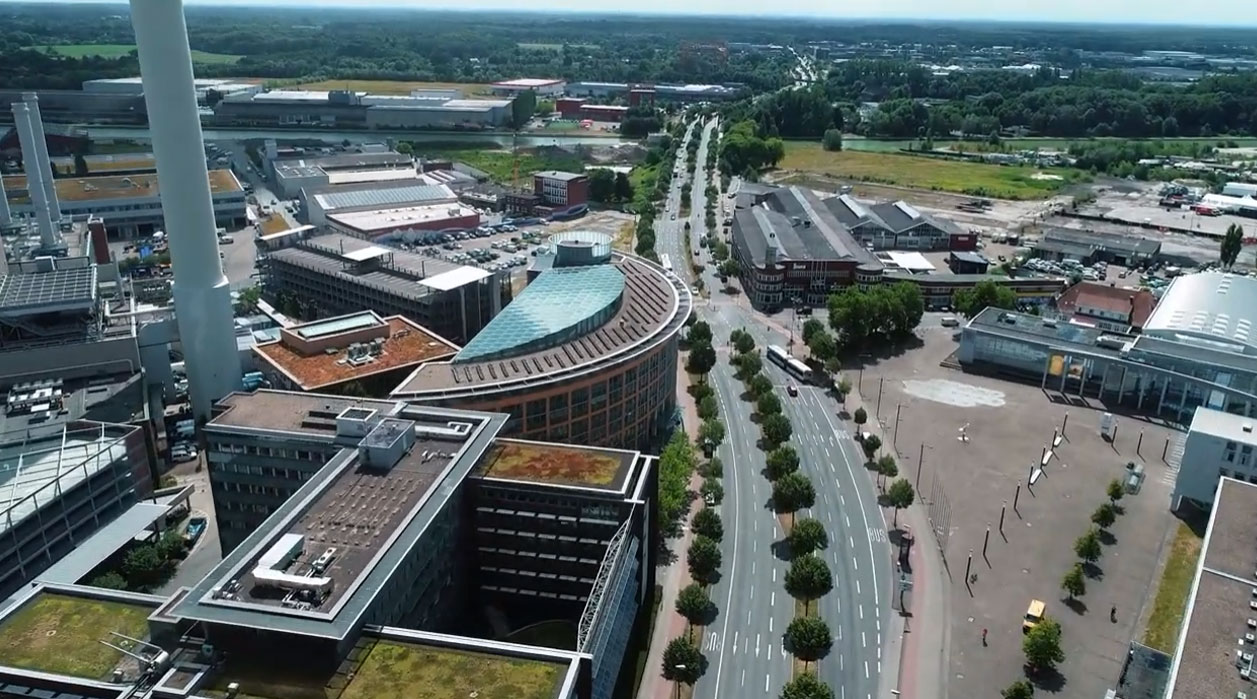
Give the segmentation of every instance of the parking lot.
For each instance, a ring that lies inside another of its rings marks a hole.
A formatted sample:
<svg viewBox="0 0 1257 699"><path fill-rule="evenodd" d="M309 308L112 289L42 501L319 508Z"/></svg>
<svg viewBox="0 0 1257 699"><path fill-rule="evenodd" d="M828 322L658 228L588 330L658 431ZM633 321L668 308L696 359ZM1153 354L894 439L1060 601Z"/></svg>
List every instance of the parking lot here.
<svg viewBox="0 0 1257 699"><path fill-rule="evenodd" d="M1101 439L1098 426L1102 408L1029 385L969 374L939 365L956 349L955 332L930 324L918 332L922 345L890 358L869 357L846 371L882 424L899 457L901 475L915 482L935 532L918 532L919 545L941 545L947 565L952 696L993 696L1023 674L1022 620L1032 599L1046 602L1046 615L1061 621L1066 658L1055 675L1036 677L1040 689L1069 696L1097 697L1116 684L1130 641L1141 637L1140 618L1145 605L1150 605L1162 548L1176 521L1168 510L1175 470L1162 461L1162 451L1177 434L1166 427L1119 416L1117 437L1112 444ZM1107 482L1126 475L1126 463L1133 460L1145 464L1145 477L1138 492L1121 500L1125 509L1106 537L1101 559L1089 572L1086 593L1076 602L1066 602L1059 582L1077 559L1072 543L1091 526L1090 516L1104 501ZM1035 467L1042 468L1032 487L1026 483ZM1063 427L1059 444L1052 448L1054 433ZM1110 622L1109 611L1116 606L1116 622ZM1045 449L1053 454L1042 464Z"/></svg>

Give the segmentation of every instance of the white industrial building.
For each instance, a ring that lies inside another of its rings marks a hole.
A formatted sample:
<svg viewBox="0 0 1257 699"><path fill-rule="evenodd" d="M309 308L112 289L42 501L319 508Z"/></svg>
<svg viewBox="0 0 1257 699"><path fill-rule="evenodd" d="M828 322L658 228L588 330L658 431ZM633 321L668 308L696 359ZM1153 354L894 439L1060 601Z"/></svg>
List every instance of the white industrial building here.
<svg viewBox="0 0 1257 699"><path fill-rule="evenodd" d="M501 81L492 84L491 88L494 94L513 96L529 91L533 92L539 97L553 97L563 95L567 84L565 80L549 78L521 78Z"/></svg>
<svg viewBox="0 0 1257 699"><path fill-rule="evenodd" d="M1227 182L1224 186L1221 192L1222 195L1230 197L1244 197L1257 198L1257 184L1244 182Z"/></svg>
<svg viewBox="0 0 1257 699"><path fill-rule="evenodd" d="M327 224L329 215L340 215L363 211L430 205L456 204L457 195L447 186L415 183L402 186L344 191L319 191L301 190L305 214L310 225L323 226Z"/></svg>
<svg viewBox="0 0 1257 699"><path fill-rule="evenodd" d="M261 84L237 82L227 79L195 79L194 83L198 102L204 104L209 91L213 90L223 96L240 95L250 95L259 93L264 89ZM82 90L87 93L106 94L119 94L141 96L144 91L141 76L121 78L106 78L87 80L82 83Z"/></svg>
<svg viewBox="0 0 1257 699"><path fill-rule="evenodd" d="M1257 460L1254 456L1254 450L1257 445L1257 437L1254 433L1256 418L1198 407L1184 442L1180 468L1175 484L1172 503L1176 509L1186 501L1206 508L1212 504L1220 478L1227 477L1257 483Z"/></svg>
<svg viewBox="0 0 1257 699"><path fill-rule="evenodd" d="M247 126L313 126L364 129L422 129L475 130L496 128L508 124L512 115L513 97L497 99L464 99L455 91L416 90L409 96L373 95L366 92L345 90L321 91L295 90L275 90L266 92L234 94L225 98L214 107L214 122L224 125Z"/></svg>
<svg viewBox="0 0 1257 699"><path fill-rule="evenodd" d="M417 179L417 174L412 157L394 152L345 153L315 157L280 158L274 141L267 141L266 146L267 163L283 196L287 198L296 198L303 189L324 187L334 185L368 184Z"/></svg>

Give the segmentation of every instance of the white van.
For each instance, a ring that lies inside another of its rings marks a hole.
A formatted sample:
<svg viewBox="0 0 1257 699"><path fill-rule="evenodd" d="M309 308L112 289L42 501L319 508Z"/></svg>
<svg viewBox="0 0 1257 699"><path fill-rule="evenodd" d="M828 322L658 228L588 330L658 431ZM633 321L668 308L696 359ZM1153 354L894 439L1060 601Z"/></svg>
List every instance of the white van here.
<svg viewBox="0 0 1257 699"><path fill-rule="evenodd" d="M953 316L944 316L940 322L942 327L958 327L960 324L959 320Z"/></svg>

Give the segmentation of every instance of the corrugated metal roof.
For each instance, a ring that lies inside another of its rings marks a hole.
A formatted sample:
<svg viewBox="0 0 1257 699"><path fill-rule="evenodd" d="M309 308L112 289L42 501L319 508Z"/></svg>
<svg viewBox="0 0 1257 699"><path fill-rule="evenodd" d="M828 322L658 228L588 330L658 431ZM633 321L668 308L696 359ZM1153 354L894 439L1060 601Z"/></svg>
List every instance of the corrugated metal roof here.
<svg viewBox="0 0 1257 699"><path fill-rule="evenodd" d="M445 200L452 200L456 198L453 192L446 185L413 185L404 187L328 193L316 195L315 198L319 206L326 212L341 209L363 207L384 207L415 203L424 203Z"/></svg>
<svg viewBox="0 0 1257 699"><path fill-rule="evenodd" d="M1144 334L1160 336L1169 339L1182 335L1242 344L1246 354L1257 354L1257 287L1257 279L1222 273L1200 273L1179 277L1173 281L1144 327Z"/></svg>

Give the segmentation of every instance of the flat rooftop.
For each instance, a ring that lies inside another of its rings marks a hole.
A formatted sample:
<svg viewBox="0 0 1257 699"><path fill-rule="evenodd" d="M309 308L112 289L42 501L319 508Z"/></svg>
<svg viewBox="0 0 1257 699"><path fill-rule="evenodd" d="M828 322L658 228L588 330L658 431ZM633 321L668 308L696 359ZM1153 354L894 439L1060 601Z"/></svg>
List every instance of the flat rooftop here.
<svg viewBox="0 0 1257 699"><path fill-rule="evenodd" d="M378 287L386 290L391 294L417 301L432 292L419 281L464 267L458 264L388 247L391 265L362 270L353 268L345 256L363 248L373 247L371 242L347 234L333 233L310 238L290 246L267 252L269 260L298 267L329 276L349 284Z"/></svg>
<svg viewBox="0 0 1257 699"><path fill-rule="evenodd" d="M83 157L90 173L106 173L110 171L125 170L155 170L156 166L155 156L151 153L120 153L116 154L90 154ZM50 158L52 163L56 167L74 169L74 157L67 156Z"/></svg>
<svg viewBox="0 0 1257 699"><path fill-rule="evenodd" d="M459 348L400 315L383 319L388 328L388 334L379 353L373 352L370 360L360 363L350 362L345 346L338 346L335 352L327 351L305 354L281 340L253 346L255 352L289 377L304 390L313 391L324 387L417 365L425 361L452 355ZM319 321L290 328L296 333L305 328L317 328Z"/></svg>
<svg viewBox="0 0 1257 699"><path fill-rule="evenodd" d="M250 393L233 393L221 399L216 405L222 410L208 422L212 425L322 436L332 440L336 431L335 417L348 408L360 407L387 415L399 407L396 401L349 398L326 395L263 390Z"/></svg>
<svg viewBox="0 0 1257 699"><path fill-rule="evenodd" d="M111 631L143 640L148 637L148 617L156 607L131 603L110 597L91 597L51 592L45 589L4 614L0 621L0 666L4 666L92 680L108 680L117 668L133 680L137 674L138 662L99 641L106 641L132 651L135 644L112 635Z"/></svg>
<svg viewBox="0 0 1257 699"><path fill-rule="evenodd" d="M58 198L63 202L85 202L118 199L159 198L158 175L154 172L120 176L91 176L79 178L60 178L55 180ZM211 194L226 194L244 191L239 182L230 170L214 169L208 172ZM25 194L27 187L25 175L4 177L4 186L11 204L24 204L29 202L29 196ZM19 197L16 190L20 190L24 193Z"/></svg>
<svg viewBox="0 0 1257 699"><path fill-rule="evenodd" d="M1111 354L1116 356L1115 352L1095 344L1099 337L1105 333L1092 327L1070 323L1066 320L1055 320L1001 309L994 307L989 307L981 312L970 321L969 326L978 327L997 333L1020 338L1031 338L1050 344L1068 344L1085 347L1098 354Z"/></svg>
<svg viewBox="0 0 1257 699"><path fill-rule="evenodd" d="M557 696L568 668L563 664L534 659L391 641L379 641L368 650L339 699L391 699L413 695L414 688L421 688L424 699L552 699Z"/></svg>
<svg viewBox="0 0 1257 699"><path fill-rule="evenodd" d="M613 257L612 263L624 276L623 298L617 311L603 324L560 344L511 357L473 361L448 362L434 361L424 364L392 393L397 397L466 393L502 388L519 383L534 383L546 377L563 375L625 355L664 340L676 331L689 314L692 298L690 291L681 282L675 282L659 268L639 258L621 255Z"/></svg>
<svg viewBox="0 0 1257 699"><path fill-rule="evenodd" d="M298 519L285 529L273 531L276 535L297 534L304 537L303 552L284 570L297 575L316 574L311 565L329 548L336 548L336 557L321 574L334 580L329 596L314 609L326 613L357 588L355 584L369 569L382 546L411 516L417 505L424 500L463 444L461 440L442 441L429 439L419 444L390 468L373 467L359 459L353 466L342 471L310 502ZM285 595L271 586L256 584L248 574L257 562L256 557L241 573L244 600L251 603L279 607Z"/></svg>
<svg viewBox="0 0 1257 699"><path fill-rule="evenodd" d="M444 203L392 208L387 208L327 214L327 219L357 231L368 233L379 231L386 231L413 226L421 226L463 217L476 216L475 210L457 203Z"/></svg>
<svg viewBox="0 0 1257 699"><path fill-rule="evenodd" d="M497 479L614 490L621 490L627 480L636 457L634 452L617 451L588 447L572 447L518 440L499 439L490 447L475 474L482 478Z"/></svg>
<svg viewBox="0 0 1257 699"><path fill-rule="evenodd" d="M1237 653L1255 653L1257 646L1245 642L1244 635L1255 632L1249 621L1257 618L1257 610L1251 606L1257 599L1254 593L1254 572L1257 568L1257 485L1222 477L1219 485L1187 609L1185 622L1172 668L1167 699L1214 699L1238 696L1236 692L1251 692L1254 684L1240 675Z"/></svg>
<svg viewBox="0 0 1257 699"><path fill-rule="evenodd" d="M521 78L516 79L506 80L493 83L494 87L502 87L525 88L540 87L558 84L564 82L562 79Z"/></svg>
<svg viewBox="0 0 1257 699"><path fill-rule="evenodd" d="M1109 234L1093 233L1071 229L1055 228L1045 232L1042 237L1042 242L1052 242L1084 246L1093 249L1111 249L1130 254L1151 255L1157 254L1161 248L1161 243L1156 240L1142 237L1117 234Z"/></svg>

